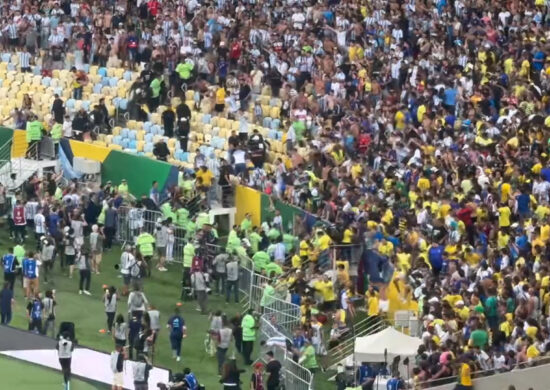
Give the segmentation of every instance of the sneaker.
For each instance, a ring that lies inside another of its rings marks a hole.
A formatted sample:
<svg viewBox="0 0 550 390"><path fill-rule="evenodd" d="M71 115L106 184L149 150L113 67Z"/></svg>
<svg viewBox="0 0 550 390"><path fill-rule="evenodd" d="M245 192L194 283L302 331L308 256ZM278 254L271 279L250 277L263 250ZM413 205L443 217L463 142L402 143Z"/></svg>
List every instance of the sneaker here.
<svg viewBox="0 0 550 390"><path fill-rule="evenodd" d="M177 356L176 359L177 362L181 361L180 360L180 356Z"/></svg>
<svg viewBox="0 0 550 390"><path fill-rule="evenodd" d="M83 291L81 290L79 290L79 295L82 295L83 293Z"/></svg>
<svg viewBox="0 0 550 390"><path fill-rule="evenodd" d="M84 289L84 294L90 296L92 295L89 291L85 290Z"/></svg>
<svg viewBox="0 0 550 390"><path fill-rule="evenodd" d="M163 267L159 267L158 269L160 272L164 272L168 271L167 268Z"/></svg>
<svg viewBox="0 0 550 390"><path fill-rule="evenodd" d="M201 310L198 306L196 309L196 311L201 312Z"/></svg>

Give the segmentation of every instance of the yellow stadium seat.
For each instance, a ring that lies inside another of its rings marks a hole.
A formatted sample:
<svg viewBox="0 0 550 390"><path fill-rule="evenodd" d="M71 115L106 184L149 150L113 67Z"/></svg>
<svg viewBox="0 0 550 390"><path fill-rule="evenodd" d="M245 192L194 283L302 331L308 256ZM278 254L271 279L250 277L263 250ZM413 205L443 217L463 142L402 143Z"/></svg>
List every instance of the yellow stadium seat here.
<svg viewBox="0 0 550 390"><path fill-rule="evenodd" d="M114 77L115 75L115 69L117 68L112 67L108 67L107 70L107 76L110 77Z"/></svg>
<svg viewBox="0 0 550 390"><path fill-rule="evenodd" d="M167 146L171 149L175 148L176 144L176 139L174 138L169 138L167 142Z"/></svg>
<svg viewBox="0 0 550 390"><path fill-rule="evenodd" d="M99 67L95 65L91 65L89 69L89 75L97 75L98 68Z"/></svg>
<svg viewBox="0 0 550 390"><path fill-rule="evenodd" d="M120 145L114 144L112 143L106 146L110 148L110 149L117 150L123 150L122 146Z"/></svg>
<svg viewBox="0 0 550 390"><path fill-rule="evenodd" d="M181 102L181 98L179 97L173 97L171 100L171 105L174 107L178 106Z"/></svg>
<svg viewBox="0 0 550 390"><path fill-rule="evenodd" d="M270 117L273 118L277 118L277 120L280 116L280 108L278 107L271 107L270 113Z"/></svg>
<svg viewBox="0 0 550 390"><path fill-rule="evenodd" d="M194 98L194 90L187 90L185 94L186 101L187 100L191 100L191 102Z"/></svg>
<svg viewBox="0 0 550 390"><path fill-rule="evenodd" d="M152 113L151 116L151 122L153 122L155 124L161 124L161 118L160 114L156 113Z"/></svg>
<svg viewBox="0 0 550 390"><path fill-rule="evenodd" d="M38 75L37 75L33 77L32 82L35 85L41 85L42 80L42 76Z"/></svg>
<svg viewBox="0 0 550 390"><path fill-rule="evenodd" d="M102 87L101 92L102 94L106 95L110 95L111 93L111 88L107 86L103 86L105 87Z"/></svg>
<svg viewBox="0 0 550 390"><path fill-rule="evenodd" d="M212 135L210 134L204 134L204 142L208 144L210 144L212 139Z"/></svg>
<svg viewBox="0 0 550 390"><path fill-rule="evenodd" d="M145 142L143 141L137 141L136 146L138 152L142 152L144 147Z"/></svg>
<svg viewBox="0 0 550 390"><path fill-rule="evenodd" d="M82 105L82 101L80 100L76 100L75 103L75 111L79 111L81 109Z"/></svg>
<svg viewBox="0 0 550 390"><path fill-rule="evenodd" d="M233 121L232 125L230 129L233 131L238 131L240 126L240 125L239 121Z"/></svg>
<svg viewBox="0 0 550 390"><path fill-rule="evenodd" d="M197 133L197 140L199 143L203 143L204 141L204 134L200 133Z"/></svg>
<svg viewBox="0 0 550 390"><path fill-rule="evenodd" d="M113 144L109 145L106 145L106 143L101 141L95 140L97 141L93 141L92 144L99 146L105 147L109 146L110 148L112 145ZM115 146L119 146L120 147L119 145L115 145Z"/></svg>
<svg viewBox="0 0 550 390"><path fill-rule="evenodd" d="M160 135L154 135L153 138L153 142L156 143L160 141L163 137Z"/></svg>
<svg viewBox="0 0 550 390"><path fill-rule="evenodd" d="M218 126L221 127L228 127L228 120L226 118L220 117L218 120Z"/></svg>
<svg viewBox="0 0 550 390"><path fill-rule="evenodd" d="M214 127L218 126L218 123L221 118L220 118L216 116L215 116L211 118L210 124L213 128Z"/></svg>
<svg viewBox="0 0 550 390"><path fill-rule="evenodd" d="M260 96L260 103L262 106L267 105L269 105L270 97L270 96L262 94L262 96Z"/></svg>
<svg viewBox="0 0 550 390"><path fill-rule="evenodd" d="M112 141L113 135L109 134L110 135L106 135L103 141L107 144L107 145L112 143Z"/></svg>
<svg viewBox="0 0 550 390"><path fill-rule="evenodd" d="M150 158L154 158L154 157L153 153L149 152L145 153L145 156Z"/></svg>
<svg viewBox="0 0 550 390"><path fill-rule="evenodd" d="M189 156L188 162L189 160L191 164L193 163L196 157L196 153L192 152L191 153L190 151Z"/></svg>
<svg viewBox="0 0 550 390"><path fill-rule="evenodd" d="M120 78L122 78L125 71L126 70L122 68L118 68L114 70L114 73L115 77Z"/></svg>
<svg viewBox="0 0 550 390"><path fill-rule="evenodd" d="M136 135L136 139L139 141L143 141L144 139L145 131L141 130L138 130Z"/></svg>
<svg viewBox="0 0 550 390"><path fill-rule="evenodd" d="M97 136L98 140L103 141L101 142L105 142L107 143L105 139L106 137L106 135L102 133L99 133Z"/></svg>
<svg viewBox="0 0 550 390"><path fill-rule="evenodd" d="M136 125L137 121L135 120L129 120L127 123L127 127L132 129L136 127Z"/></svg>
<svg viewBox="0 0 550 390"><path fill-rule="evenodd" d="M121 129L123 129L119 126L115 126L114 128L113 126L112 133L114 135L120 135ZM132 122L130 121L128 121L128 126L129 124L129 122Z"/></svg>
<svg viewBox="0 0 550 390"><path fill-rule="evenodd" d="M157 113L162 115L163 112L166 111L166 106L164 105L160 105L157 109Z"/></svg>

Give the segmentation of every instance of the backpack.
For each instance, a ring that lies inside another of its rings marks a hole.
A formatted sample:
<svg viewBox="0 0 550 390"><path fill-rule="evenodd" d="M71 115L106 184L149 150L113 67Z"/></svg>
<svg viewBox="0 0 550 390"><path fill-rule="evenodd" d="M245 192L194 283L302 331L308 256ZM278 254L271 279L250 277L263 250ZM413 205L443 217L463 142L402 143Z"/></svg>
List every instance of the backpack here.
<svg viewBox="0 0 550 390"><path fill-rule="evenodd" d="M132 305L135 307L141 307L139 306L143 305L144 301L142 293L141 292L137 294L134 294L132 300Z"/></svg>
<svg viewBox="0 0 550 390"><path fill-rule="evenodd" d="M131 266L130 271L131 276L135 278L140 277L141 273L141 269L138 263L137 262L133 262L135 263Z"/></svg>

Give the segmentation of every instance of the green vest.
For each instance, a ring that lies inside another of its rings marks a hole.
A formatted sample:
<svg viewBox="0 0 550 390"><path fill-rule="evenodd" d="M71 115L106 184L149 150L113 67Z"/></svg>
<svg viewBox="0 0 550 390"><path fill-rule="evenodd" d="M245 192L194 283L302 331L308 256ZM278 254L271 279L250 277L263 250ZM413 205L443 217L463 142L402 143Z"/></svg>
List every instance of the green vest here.
<svg viewBox="0 0 550 390"><path fill-rule="evenodd" d="M127 184L121 183L118 187L118 192L122 195L127 195L129 191L128 186Z"/></svg>
<svg viewBox="0 0 550 390"><path fill-rule="evenodd" d="M313 346L312 345L308 345L304 350L303 352L303 356L304 360L302 362L303 367L307 368L308 369L313 369L318 368L318 364L316 359L315 350Z"/></svg>
<svg viewBox="0 0 550 390"><path fill-rule="evenodd" d="M246 314L243 318L241 323L242 331L242 340L245 341L255 341L256 336L255 321L254 317L250 314Z"/></svg>
<svg viewBox="0 0 550 390"><path fill-rule="evenodd" d="M195 255L195 249L194 245L190 242L189 242L184 246L183 251L183 266L187 268L189 268L192 266L192 262L193 258Z"/></svg>
<svg viewBox="0 0 550 390"><path fill-rule="evenodd" d="M155 239L151 234L147 233L143 233L138 236L137 241L136 243L140 253L144 256L152 256L154 253L154 249L153 244L155 243Z"/></svg>
<svg viewBox="0 0 550 390"><path fill-rule="evenodd" d="M266 285L263 291L262 297L261 298L260 305L263 307L267 306L273 303L273 298L275 295L275 291L274 287L270 285Z"/></svg>
<svg viewBox="0 0 550 390"><path fill-rule="evenodd" d="M54 198L57 200L62 200L63 194L63 192L60 187L56 187L55 193L54 194Z"/></svg>
<svg viewBox="0 0 550 390"><path fill-rule="evenodd" d="M253 257L254 267L256 271L261 271L269 264L271 260L268 254L264 251L257 251L259 252L255 253Z"/></svg>
<svg viewBox="0 0 550 390"><path fill-rule="evenodd" d="M189 220L185 228L186 229L186 233L185 237L188 239L194 236L196 229L196 223L191 220Z"/></svg>
<svg viewBox="0 0 550 390"><path fill-rule="evenodd" d="M98 224L102 224L103 225L105 221L106 211L108 207L107 206L103 206L101 211L99 215L97 220Z"/></svg>
<svg viewBox="0 0 550 390"><path fill-rule="evenodd" d="M274 272L276 276L281 275L283 272L282 268L275 262L270 262L266 264L264 268L268 277L270 277L272 273L273 272Z"/></svg>
<svg viewBox="0 0 550 390"><path fill-rule="evenodd" d="M241 230L246 232L247 233L251 230L252 226L252 222L248 218L244 218L241 222L240 226Z"/></svg>
<svg viewBox="0 0 550 390"><path fill-rule="evenodd" d="M271 228L267 233L267 237L272 241L274 241L279 238L281 233L280 232L279 230L275 228Z"/></svg>
<svg viewBox="0 0 550 390"><path fill-rule="evenodd" d="M14 252L13 252L16 259L21 263L25 257L25 250L23 246L21 245L16 245L14 248Z"/></svg>
<svg viewBox="0 0 550 390"><path fill-rule="evenodd" d="M50 134L51 137L54 142L59 142L59 140L62 136L62 124L58 123L55 123L52 128Z"/></svg>
<svg viewBox="0 0 550 390"><path fill-rule="evenodd" d="M42 136L42 124L40 121L34 120L36 121L29 122L27 123L26 130L26 138L27 142L33 141L37 141L41 140Z"/></svg>
<svg viewBox="0 0 550 390"><path fill-rule="evenodd" d="M197 217L196 224L197 229L201 229L202 228L204 224L208 224L210 221L210 219L208 213L204 212L200 212Z"/></svg>
<svg viewBox="0 0 550 390"><path fill-rule="evenodd" d="M186 226L188 222L189 212L187 209L183 208L179 208L176 212L176 223L177 225L182 227Z"/></svg>
<svg viewBox="0 0 550 390"><path fill-rule="evenodd" d="M287 253L288 253L294 248L295 242L295 238L293 235L285 233L284 235L283 233L283 242L285 246L286 252Z"/></svg>
<svg viewBox="0 0 550 390"><path fill-rule="evenodd" d="M252 232L249 237L249 241L250 241L253 253L256 253L259 249L259 244L261 241L261 237L258 233L254 232Z"/></svg>

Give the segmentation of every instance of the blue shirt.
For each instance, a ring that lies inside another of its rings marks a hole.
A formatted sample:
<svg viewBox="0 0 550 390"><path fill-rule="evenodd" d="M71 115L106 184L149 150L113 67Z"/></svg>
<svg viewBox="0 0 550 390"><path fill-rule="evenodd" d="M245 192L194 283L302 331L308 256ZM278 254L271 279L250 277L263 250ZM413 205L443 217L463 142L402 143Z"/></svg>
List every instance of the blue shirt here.
<svg viewBox="0 0 550 390"><path fill-rule="evenodd" d="M24 276L29 279L35 279L37 276L37 264L35 260L31 259L25 258L22 263L23 273Z"/></svg>
<svg viewBox="0 0 550 390"><path fill-rule="evenodd" d="M542 178L546 181L550 182L550 167L544 167L543 169L542 167L540 174Z"/></svg>
<svg viewBox="0 0 550 390"><path fill-rule="evenodd" d="M185 375L185 380L190 390L197 390L199 386L198 383L198 382L194 374L192 373L188 373L190 374Z"/></svg>
<svg viewBox="0 0 550 390"><path fill-rule="evenodd" d="M6 273L14 273L15 269L14 270L15 256L12 254L7 254L3 257L3 261L4 271Z"/></svg>
<svg viewBox="0 0 550 390"><path fill-rule="evenodd" d="M182 317L180 316L174 315L169 319L168 324L170 326L172 335L173 334L179 334L183 333L183 329L185 325L185 323Z"/></svg>
<svg viewBox="0 0 550 390"><path fill-rule="evenodd" d="M48 216L47 222L50 235L55 236L57 235L58 231L59 216L57 213L53 213Z"/></svg>
<svg viewBox="0 0 550 390"><path fill-rule="evenodd" d="M457 90L452 88L449 88L444 91L444 104L450 106L454 106L456 103Z"/></svg>
<svg viewBox="0 0 550 390"><path fill-rule="evenodd" d="M30 306L30 316L33 320L37 320L42 318L42 304L40 300L36 299L34 300L33 300Z"/></svg>
<svg viewBox="0 0 550 390"><path fill-rule="evenodd" d="M529 212L530 207L530 197L528 194L522 193L516 197L518 207L518 211L520 214L524 214Z"/></svg>
<svg viewBox="0 0 550 390"><path fill-rule="evenodd" d="M433 268L437 270L441 270L443 265L443 254L444 250L443 246L436 246L438 247L433 247L429 249L428 256L430 262Z"/></svg>
<svg viewBox="0 0 550 390"><path fill-rule="evenodd" d="M7 312L11 311L11 302L13 298L13 291L9 288L4 288L0 293L0 307L2 312Z"/></svg>
<svg viewBox="0 0 550 390"><path fill-rule="evenodd" d="M387 390L398 390L403 388L401 379L396 378L391 378L387 383Z"/></svg>

